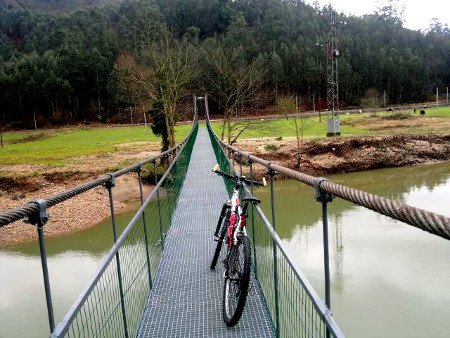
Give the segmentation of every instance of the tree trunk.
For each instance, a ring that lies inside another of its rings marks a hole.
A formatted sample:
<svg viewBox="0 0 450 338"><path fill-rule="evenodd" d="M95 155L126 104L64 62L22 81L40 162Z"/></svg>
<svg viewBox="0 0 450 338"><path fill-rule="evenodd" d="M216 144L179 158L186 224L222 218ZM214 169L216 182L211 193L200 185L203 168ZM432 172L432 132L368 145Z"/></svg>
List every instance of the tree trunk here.
<svg viewBox="0 0 450 338"><path fill-rule="evenodd" d="M225 130L226 124L226 119L224 115L224 117L222 126L221 137L222 142L224 139Z"/></svg>
<svg viewBox="0 0 450 338"><path fill-rule="evenodd" d="M166 129L168 133L169 143L169 148L173 147L172 146L170 132L170 125L169 120L167 112L165 115L165 119Z"/></svg>
<svg viewBox="0 0 450 338"><path fill-rule="evenodd" d="M231 118L231 114L228 114L227 125L227 134L228 144L231 144L231 121L230 123Z"/></svg>
<svg viewBox="0 0 450 338"><path fill-rule="evenodd" d="M166 113L166 119L168 134L169 138L169 142L170 148L174 147L176 144L175 139L174 120L174 108L172 107L168 107Z"/></svg>
<svg viewBox="0 0 450 338"><path fill-rule="evenodd" d="M171 148L175 147L176 143L175 138L175 134L174 125L172 124L171 123L169 132L170 146Z"/></svg>

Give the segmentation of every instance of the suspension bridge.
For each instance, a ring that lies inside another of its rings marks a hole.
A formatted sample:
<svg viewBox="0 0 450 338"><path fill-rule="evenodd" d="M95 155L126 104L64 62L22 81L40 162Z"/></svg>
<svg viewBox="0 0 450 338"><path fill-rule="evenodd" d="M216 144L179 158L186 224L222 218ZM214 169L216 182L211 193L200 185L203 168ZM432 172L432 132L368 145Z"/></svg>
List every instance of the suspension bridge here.
<svg viewBox="0 0 450 338"><path fill-rule="evenodd" d="M37 226L50 332L51 337L257 337L344 337L343 333L334 319L331 310L328 241L328 205L335 196L450 240L450 218L434 213L308 175L271 163L227 145L218 139L209 123L207 96L205 96L206 116L206 128L199 128L196 110L191 132L178 146L158 156L136 164L46 199L38 200L0 215L0 227L24 218ZM108 190L114 243L90 281L61 322L55 324L43 229L48 219L48 208L97 186L103 186ZM269 220L259 206L253 206L249 212L248 230L253 252L251 288L243 316L234 328L226 327L222 319L222 273L219 268L212 272L209 267L214 248L213 233L222 204L231 192L230 182L225 182L210 170L218 163L223 171L245 171L252 178L254 164L265 167L270 180L271 200L271 219ZM276 231L276 211L274 207L274 179L276 174L295 179L312 187L322 212L325 300L321 299L288 253ZM119 237L117 233L113 199L115 178L130 172L136 172L141 193L141 207ZM141 170L144 165L153 165L156 187L144 201L142 190ZM170 164L161 179L156 178L157 161Z"/></svg>

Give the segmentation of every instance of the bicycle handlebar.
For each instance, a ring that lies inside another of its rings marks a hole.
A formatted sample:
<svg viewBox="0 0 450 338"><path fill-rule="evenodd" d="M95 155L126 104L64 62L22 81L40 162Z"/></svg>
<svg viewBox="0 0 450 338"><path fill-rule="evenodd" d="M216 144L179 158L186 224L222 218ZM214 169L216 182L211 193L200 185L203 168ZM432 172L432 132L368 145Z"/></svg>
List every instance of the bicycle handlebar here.
<svg viewBox="0 0 450 338"><path fill-rule="evenodd" d="M218 164L211 170L215 173L220 175L228 179L234 179L239 181L240 182L244 182L250 185L259 186L266 186L266 181L264 177L263 178L263 182L252 181L244 176L242 176L235 174L230 174L223 172L219 170L219 166Z"/></svg>

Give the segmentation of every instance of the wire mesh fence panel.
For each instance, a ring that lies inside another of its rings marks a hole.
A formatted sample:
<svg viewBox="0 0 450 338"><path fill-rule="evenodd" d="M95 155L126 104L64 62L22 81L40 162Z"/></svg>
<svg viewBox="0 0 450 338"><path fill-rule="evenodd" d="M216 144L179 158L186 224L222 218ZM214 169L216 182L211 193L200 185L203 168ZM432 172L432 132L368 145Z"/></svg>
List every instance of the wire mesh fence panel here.
<svg viewBox="0 0 450 338"><path fill-rule="evenodd" d="M323 302L318 296L301 271L292 264L292 260L287 253L280 239L262 211L259 207L252 206L248 213L247 230L248 236L252 243L252 257L254 275L261 287L270 314L277 331L278 337L343 337L342 333ZM208 130L216 157L221 170L227 172L233 172L234 169L223 148L213 131L209 123L207 123ZM230 196L234 184L230 180L224 180Z"/></svg>
<svg viewBox="0 0 450 338"><path fill-rule="evenodd" d="M147 301L152 285L152 278L156 275L157 269L163 249L164 235L169 229L173 213L185 178L199 125L195 124L187 141L153 191L125 229L120 237L103 260L92 280L65 317L52 334L53 337L127 337L136 336L143 310Z"/></svg>

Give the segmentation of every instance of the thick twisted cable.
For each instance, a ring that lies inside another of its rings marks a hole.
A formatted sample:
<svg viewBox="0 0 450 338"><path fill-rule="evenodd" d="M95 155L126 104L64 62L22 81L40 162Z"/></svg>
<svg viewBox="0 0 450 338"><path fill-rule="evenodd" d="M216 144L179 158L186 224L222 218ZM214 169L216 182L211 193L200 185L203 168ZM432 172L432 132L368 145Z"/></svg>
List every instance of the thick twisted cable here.
<svg viewBox="0 0 450 338"><path fill-rule="evenodd" d="M362 191L331 182L333 181L326 180L321 185L322 190L335 196L362 206L379 213L423 230L446 239L450 239L450 218L439 214L405 204L400 202L385 198ZM235 153L245 157L254 163L258 163L283 175L300 181L310 186L314 186L314 182L317 178L311 175L305 174L270 162L228 145L220 140L218 140L222 146L231 150Z"/></svg>

